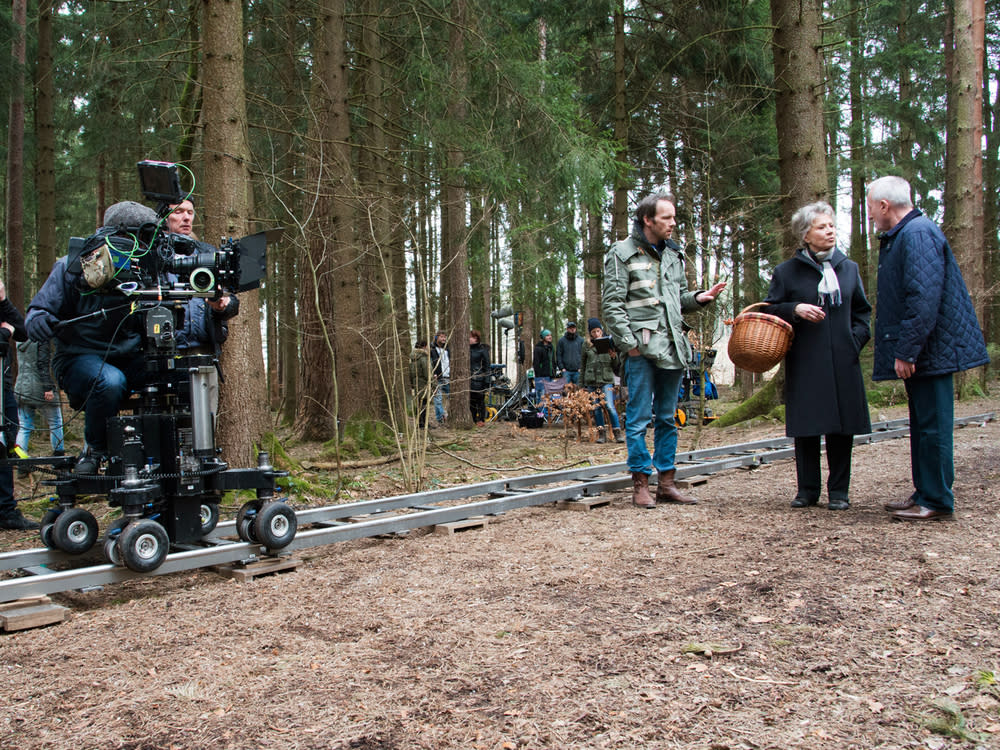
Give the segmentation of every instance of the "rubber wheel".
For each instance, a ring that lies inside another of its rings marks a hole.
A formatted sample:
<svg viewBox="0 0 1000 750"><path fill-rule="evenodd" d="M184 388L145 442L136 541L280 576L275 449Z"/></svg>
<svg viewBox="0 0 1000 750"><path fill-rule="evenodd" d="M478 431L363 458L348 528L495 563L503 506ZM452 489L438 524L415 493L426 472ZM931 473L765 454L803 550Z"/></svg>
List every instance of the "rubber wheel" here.
<svg viewBox="0 0 1000 750"><path fill-rule="evenodd" d="M127 525L126 519L118 519L106 530L102 545L102 549L105 559L111 564L120 566L123 565L118 543L122 529Z"/></svg>
<svg viewBox="0 0 1000 750"><path fill-rule="evenodd" d="M49 523L50 524L42 524L40 528L40 534L41 540L44 546L49 549L57 549L54 542L52 535L53 524Z"/></svg>
<svg viewBox="0 0 1000 750"><path fill-rule="evenodd" d="M52 535L52 528L55 521L61 512L62 508L51 508L44 514L40 524L40 536L43 545L50 549L56 549Z"/></svg>
<svg viewBox="0 0 1000 750"><path fill-rule="evenodd" d="M263 501L259 500L253 500L244 504L238 512L236 519L236 528L240 539L245 542L258 542L254 528L254 520L257 514L263 506Z"/></svg>
<svg viewBox="0 0 1000 750"><path fill-rule="evenodd" d="M270 549L279 549L285 547L294 539L297 529L297 519L293 510L283 502L271 502L264 505L257 514L254 523L254 531L258 541Z"/></svg>
<svg viewBox="0 0 1000 750"><path fill-rule="evenodd" d="M99 531L96 519L89 511L79 508L70 508L60 513L53 524L51 532L52 540L56 548L71 554L81 554L91 549L97 540Z"/></svg>
<svg viewBox="0 0 1000 750"><path fill-rule="evenodd" d="M216 527L219 521L220 516L218 504L203 502L200 506L201 535L205 536L211 533Z"/></svg>
<svg viewBox="0 0 1000 750"><path fill-rule="evenodd" d="M131 570L142 573L149 572L159 567L165 559L169 551L169 540L166 530L157 522L147 519L142 519L128 524L122 531L118 539L118 550L123 564Z"/></svg>

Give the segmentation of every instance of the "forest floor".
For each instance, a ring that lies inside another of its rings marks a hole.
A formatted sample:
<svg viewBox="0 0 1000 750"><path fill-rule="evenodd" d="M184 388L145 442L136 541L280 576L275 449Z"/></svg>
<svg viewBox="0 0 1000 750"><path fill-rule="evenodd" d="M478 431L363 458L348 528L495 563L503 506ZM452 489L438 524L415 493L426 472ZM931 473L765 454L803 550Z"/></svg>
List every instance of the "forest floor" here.
<svg viewBox="0 0 1000 750"><path fill-rule="evenodd" d="M451 535L412 532L407 537L358 540L305 551L295 571L238 584L208 571L131 581L99 591L53 596L72 610L69 620L53 627L0 635L0 747L34 748L303 748L688 748L693 750L1000 747L1000 586L1000 422L958 428L955 433L956 519L915 525L890 521L881 503L910 493L909 441L901 438L855 448L851 510L789 509L795 483L792 461L717 474L697 490L700 505L639 510L622 491L609 506L587 512L561 511L550 505L510 512L477 530ZM496 424L470 431L435 430L427 467L436 487L563 466L570 460L623 461L624 445L565 442L560 428L529 430ZM765 422L747 427L701 431L700 447L783 435L782 426ZM395 493L392 463L354 475L351 499ZM1000 399L959 402L957 416L1000 411ZM0 532L2 549L37 547L34 533ZM872 409L873 420L905 416L905 408ZM691 449L697 430L683 429L680 450Z"/></svg>

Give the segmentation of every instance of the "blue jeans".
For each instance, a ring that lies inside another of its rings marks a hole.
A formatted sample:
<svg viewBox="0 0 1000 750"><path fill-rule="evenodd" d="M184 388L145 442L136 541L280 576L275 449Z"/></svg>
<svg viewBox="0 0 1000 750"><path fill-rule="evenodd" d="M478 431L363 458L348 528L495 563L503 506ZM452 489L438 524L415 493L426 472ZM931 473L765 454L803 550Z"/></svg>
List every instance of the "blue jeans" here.
<svg viewBox="0 0 1000 750"><path fill-rule="evenodd" d="M591 391L597 393L603 393L605 404L603 407L600 406L594 410L595 426L600 427L605 426L604 415L604 410L607 409L613 428L620 429L620 420L615 406L614 395L614 385L609 383L602 386L594 387L590 388Z"/></svg>
<svg viewBox="0 0 1000 750"><path fill-rule="evenodd" d="M626 440L629 470L650 475L654 466L658 473L673 470L678 440L674 418L683 370L671 370L658 368L648 359L640 355L626 357L624 373L629 396L626 412ZM646 444L646 433L652 412L654 419L654 453L651 457Z"/></svg>
<svg viewBox="0 0 1000 750"><path fill-rule="evenodd" d="M107 362L100 355L88 354L75 357L65 365L61 374L61 385L70 397L71 403L84 402L85 416L84 438L91 451L104 453L108 450L107 420L117 414L122 404L134 389L140 388L145 379L145 362L140 358Z"/></svg>
<svg viewBox="0 0 1000 750"><path fill-rule="evenodd" d="M535 377L536 399L540 405L542 399L545 395L544 383L553 381L551 377L537 376Z"/></svg>
<svg viewBox="0 0 1000 750"><path fill-rule="evenodd" d="M571 371L567 370L562 374L567 384L579 384L580 379L580 375L579 371Z"/></svg>
<svg viewBox="0 0 1000 750"><path fill-rule="evenodd" d="M922 377L910 377L904 381L908 399L910 427L911 467L912 480L915 488L914 502L918 505L942 512L954 512L954 497L952 489L954 478L953 447L953 407L954 395L952 374L938 376Z"/></svg>
<svg viewBox="0 0 1000 750"><path fill-rule="evenodd" d="M438 423L444 423L446 416L443 403L443 394L450 394L450 378L444 377L438 380L438 384L433 396L433 402L435 410L435 418Z"/></svg>
<svg viewBox="0 0 1000 750"><path fill-rule="evenodd" d="M64 437L62 413L58 400L39 403L23 401L18 407L19 423L19 428L16 441L17 446L28 453L31 434L35 429L35 422L36 412L41 412L47 422L49 430L50 444L53 452L59 452L64 450Z"/></svg>

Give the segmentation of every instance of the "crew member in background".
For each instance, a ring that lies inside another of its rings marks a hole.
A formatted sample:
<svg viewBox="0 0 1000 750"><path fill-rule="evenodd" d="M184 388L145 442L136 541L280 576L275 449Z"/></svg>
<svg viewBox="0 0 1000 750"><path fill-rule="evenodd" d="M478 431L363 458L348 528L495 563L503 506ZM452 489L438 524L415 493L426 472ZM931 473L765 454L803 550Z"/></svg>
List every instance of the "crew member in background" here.
<svg viewBox="0 0 1000 750"><path fill-rule="evenodd" d="M450 393L450 354L447 344L446 334L442 331L438 331L435 335L433 345L430 350L430 360L436 384L433 400L436 421L439 425L443 425L447 417L444 401L444 396Z"/></svg>
<svg viewBox="0 0 1000 750"><path fill-rule="evenodd" d="M469 336L470 348L470 409L473 421L478 426L484 426L486 417L485 398L485 393L489 386L490 370L490 354L489 349L481 340L481 334L478 330L472 329Z"/></svg>
<svg viewBox="0 0 1000 750"><path fill-rule="evenodd" d="M430 371L428 347L426 339L419 339L410 355L409 370L417 429L423 429L436 426L428 422L428 402L430 395L428 391L430 384Z"/></svg>
<svg viewBox="0 0 1000 750"><path fill-rule="evenodd" d="M543 329L540 333L540 341L534 346L533 357L533 365L536 388L536 397L539 403L545 394L544 383L549 382L556 377L556 364L552 341L552 332L548 329Z"/></svg>
<svg viewBox="0 0 1000 750"><path fill-rule="evenodd" d="M712 302L726 285L720 282L707 291L687 291L683 251L671 239L676 215L673 197L653 193L639 201L631 236L612 245L605 257L605 279L602 297L604 320L619 352L625 353L624 370L629 399L626 411L626 438L629 468L632 475L634 505L653 509L655 502L648 492L648 481L653 468L658 472L656 501L692 504L698 501L679 491L674 482L677 433L674 418L680 384L687 364L692 356L690 343L682 328L682 313L693 312ZM654 456L650 456L646 443L646 433L652 412L654 416Z"/></svg>
<svg viewBox="0 0 1000 750"><path fill-rule="evenodd" d="M2 386L3 390L2 431L5 455L15 447L15 438L18 427L18 406L14 396L12 367L13 359L11 352L10 340L23 341L27 338L24 319L22 315L8 298L4 284L0 280L0 361L2 361ZM11 465L0 466L0 529L13 530L31 530L40 528L40 524L25 517L18 508L14 495L14 480Z"/></svg>
<svg viewBox="0 0 1000 750"><path fill-rule="evenodd" d="M44 417L48 427L52 456L64 456L64 431L59 392L51 372L51 342L24 341L17 345L18 359L18 372L15 387L20 425L17 436L17 446L29 454L30 441L39 413Z"/></svg>
<svg viewBox="0 0 1000 750"><path fill-rule="evenodd" d="M583 338L577 335L577 327L575 322L569 320L566 327L566 333L559 339L556 349L556 361L557 369L563 371L567 383L579 384L583 343Z"/></svg>
<svg viewBox="0 0 1000 750"><path fill-rule="evenodd" d="M602 395L605 405L598 405L594 411L595 424L598 428L597 443L606 443L606 432L604 414L606 409L611 421L613 437L616 443L625 443L621 432L619 416L615 405L614 386L614 378L621 370L621 360L613 347L603 352L598 351L594 342L599 339L603 339L604 335L600 320L596 318L589 318L587 325L590 339L583 348L581 363L581 383L588 391Z"/></svg>

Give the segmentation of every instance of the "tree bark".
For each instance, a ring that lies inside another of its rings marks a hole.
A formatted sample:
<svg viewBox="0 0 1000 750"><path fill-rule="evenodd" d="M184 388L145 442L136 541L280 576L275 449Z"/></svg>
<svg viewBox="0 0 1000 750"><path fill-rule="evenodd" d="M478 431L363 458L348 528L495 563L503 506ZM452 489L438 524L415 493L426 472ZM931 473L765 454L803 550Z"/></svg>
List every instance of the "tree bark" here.
<svg viewBox="0 0 1000 750"><path fill-rule="evenodd" d="M219 237L240 237L248 234L248 219L251 206L246 123L243 46L244 42L242 4L233 0L203 0L203 37L205 82L204 107L205 120L204 149L205 232L209 242ZM229 323L230 335L222 351L221 366L226 380L220 391L220 411L216 439L230 465L251 466L256 464L255 444L259 445L267 424L267 406L259 315L259 294L255 290L241 294L241 314Z"/></svg>
<svg viewBox="0 0 1000 750"><path fill-rule="evenodd" d="M19 310L24 310L24 182L25 74L26 46L26 0L14 0L12 6L12 74L9 83L9 104L5 220L6 237L5 268L7 296Z"/></svg>
<svg viewBox="0 0 1000 750"><path fill-rule="evenodd" d="M455 0L452 5L452 20L449 43L450 87L446 116L451 124L454 141L446 146L446 168L443 178L442 224L447 240L442 243L442 275L447 294L450 337L452 342L450 411L448 420L456 427L468 427L471 423L471 413L469 409L469 380L470 374L469 351L469 279L467 254L466 192L462 170L465 159L464 152L457 139L462 130L467 115L465 100L469 74L467 54L465 48L466 0Z"/></svg>
<svg viewBox="0 0 1000 750"><path fill-rule="evenodd" d="M36 290L56 261L56 205L55 160L54 91L53 36L53 0L40 0L38 12L38 49L35 73L36 100L35 113L35 124L38 151L35 173L36 188L38 197L37 212L37 263L30 288Z"/></svg>
<svg viewBox="0 0 1000 750"><path fill-rule="evenodd" d="M983 39L985 13L984 0L953 0L954 64L949 89L949 108L954 114L954 138L949 140L947 146L953 166L953 181L946 184L945 202L952 207L952 222L948 228L950 243L953 247L978 315L982 319L985 302L984 290L983 233L982 123Z"/></svg>
<svg viewBox="0 0 1000 750"><path fill-rule="evenodd" d="M782 213L786 247L789 251L798 245L798 238L791 237L789 226L791 216L801 205L824 198L827 194L827 184L824 142L823 103L823 66L820 51L820 33L821 11L819 0L771 0L771 16L775 27L772 46L774 59L776 98L776 125L778 133L779 173L782 196Z"/></svg>

